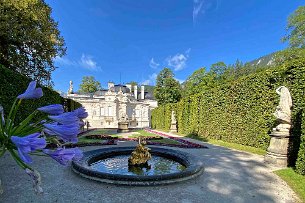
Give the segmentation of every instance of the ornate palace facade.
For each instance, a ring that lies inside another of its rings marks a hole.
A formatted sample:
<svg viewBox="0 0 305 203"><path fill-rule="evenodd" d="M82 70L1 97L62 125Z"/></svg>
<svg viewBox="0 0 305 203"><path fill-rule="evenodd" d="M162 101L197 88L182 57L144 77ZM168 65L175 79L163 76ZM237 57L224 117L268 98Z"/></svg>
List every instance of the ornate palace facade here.
<svg viewBox="0 0 305 203"><path fill-rule="evenodd" d="M82 104L87 111L89 115L85 120L85 121L89 122L89 126L92 128L118 128L118 122L124 120L128 120L130 128L141 128L150 127L151 110L157 107L157 101L154 100L151 94L145 91L145 87L143 84L139 93L137 86L132 87L130 84L124 85L116 85L110 81L108 84L108 89L98 91L93 94L83 94L73 93L72 81L70 84L70 88L68 92L67 97L72 99Z"/></svg>

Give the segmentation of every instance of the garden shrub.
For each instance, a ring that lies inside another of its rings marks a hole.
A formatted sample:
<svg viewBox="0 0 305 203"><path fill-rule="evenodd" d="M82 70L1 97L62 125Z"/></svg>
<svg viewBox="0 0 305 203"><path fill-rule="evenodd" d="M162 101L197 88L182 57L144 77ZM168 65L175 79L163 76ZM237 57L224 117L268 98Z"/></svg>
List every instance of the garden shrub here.
<svg viewBox="0 0 305 203"><path fill-rule="evenodd" d="M22 93L27 89L28 85L31 80L25 76L13 71L8 69L1 65L0 66L0 103L3 107L5 112L8 113L10 109L12 104L17 96ZM60 96L57 92L50 89L46 87L42 87L44 96L39 99L35 100L24 100L16 117L16 122L19 122L27 117L31 113L36 109L42 106L50 104L65 104L65 109L69 111L74 110L82 105L70 99L66 99Z"/></svg>

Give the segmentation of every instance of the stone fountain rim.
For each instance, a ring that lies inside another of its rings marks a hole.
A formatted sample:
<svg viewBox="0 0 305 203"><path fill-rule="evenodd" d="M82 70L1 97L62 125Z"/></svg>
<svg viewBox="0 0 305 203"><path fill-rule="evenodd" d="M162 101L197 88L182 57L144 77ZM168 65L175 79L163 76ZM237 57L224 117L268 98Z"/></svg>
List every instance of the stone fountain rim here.
<svg viewBox="0 0 305 203"><path fill-rule="evenodd" d="M73 171L86 178L106 183L109 183L119 185L149 186L152 185L163 185L175 183L191 179L198 176L202 174L204 170L203 163L199 158L191 154L184 152L165 148L161 147L150 147L152 155L158 155L166 158L170 158L181 163L187 167L184 171L169 174L157 175L146 176L142 175L127 175L113 174L96 171L92 170L88 165L95 159L103 158L131 153L134 149L134 147L109 147L111 148L106 148L89 151L85 152L84 156L81 160L77 162L73 161L72 166Z"/></svg>

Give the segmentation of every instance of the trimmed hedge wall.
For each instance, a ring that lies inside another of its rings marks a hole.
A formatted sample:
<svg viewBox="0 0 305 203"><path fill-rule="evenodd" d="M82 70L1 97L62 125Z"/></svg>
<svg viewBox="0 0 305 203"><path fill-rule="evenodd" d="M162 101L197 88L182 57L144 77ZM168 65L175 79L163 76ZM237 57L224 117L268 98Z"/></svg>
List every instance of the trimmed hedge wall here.
<svg viewBox="0 0 305 203"><path fill-rule="evenodd" d="M262 71L241 77L236 80L220 84L221 85L208 89L204 87L200 93L183 99L174 105L168 104L154 109L152 113L152 128L169 130L171 108L176 111L178 126L178 132L185 134L193 134L207 138L218 139L264 149L268 149L270 137L269 134L276 125L276 121L273 114L279 101L279 95L275 93L276 88L283 85L289 88L293 102L292 116L293 126L291 134L295 136L293 143L293 150L290 154L290 164L294 166L297 155L300 141L301 129L302 113L305 106L304 96L305 90L305 61L304 50L301 54L297 54L287 62L283 62L281 66L262 70ZM303 142L301 146L303 146L305 139L301 138Z"/></svg>
<svg viewBox="0 0 305 203"><path fill-rule="evenodd" d="M0 104L3 106L5 113L8 113L14 101L18 95L22 93L26 90L28 85L31 80L25 76L8 69L0 65ZM42 87L43 91L43 95L40 99L30 100L24 100L16 116L16 123L24 119L37 108L45 105L52 104L65 104L65 109L70 111L81 106L81 104L70 99L66 99L61 97L58 93L46 87Z"/></svg>
<svg viewBox="0 0 305 203"><path fill-rule="evenodd" d="M305 117L303 114L302 131L301 142L298 154L298 156L296 164L296 171L300 174L305 175Z"/></svg>

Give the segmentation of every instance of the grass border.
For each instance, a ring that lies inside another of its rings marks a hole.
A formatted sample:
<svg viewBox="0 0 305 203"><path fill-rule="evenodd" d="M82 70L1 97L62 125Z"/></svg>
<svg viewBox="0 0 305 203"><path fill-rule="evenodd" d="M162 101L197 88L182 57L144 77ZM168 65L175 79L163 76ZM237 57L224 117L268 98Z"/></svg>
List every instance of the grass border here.
<svg viewBox="0 0 305 203"><path fill-rule="evenodd" d="M228 148L233 149L239 150L255 154L260 155L264 155L266 154L266 150L265 150L258 148L253 147L240 144L227 142L220 140L209 139L202 137L201 137L194 135L186 135L179 133L176 134L178 135L189 138L197 140L204 142L207 142L211 144L217 145ZM165 132L164 130L163 132Z"/></svg>
<svg viewBox="0 0 305 203"><path fill-rule="evenodd" d="M273 172L277 175L288 184L291 189L296 193L302 202L305 202L305 176L303 176L297 173L291 168L287 168L279 170Z"/></svg>

